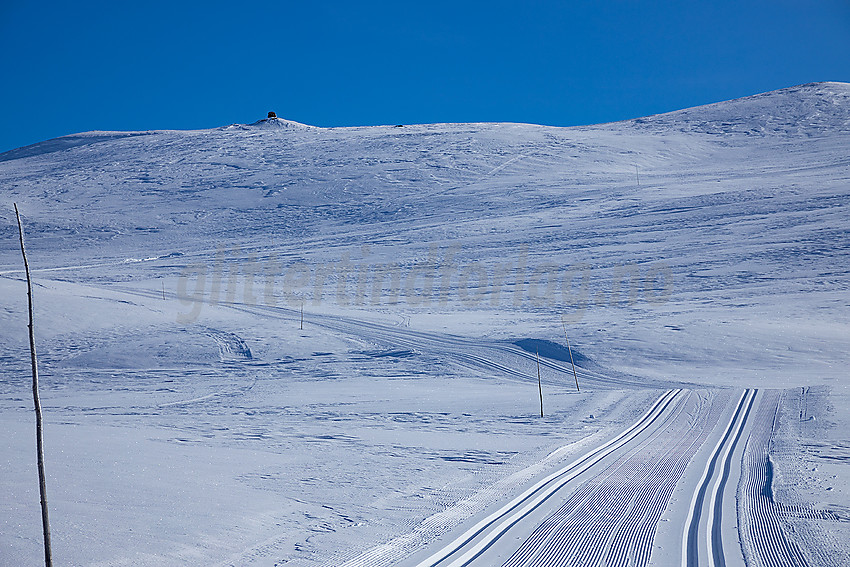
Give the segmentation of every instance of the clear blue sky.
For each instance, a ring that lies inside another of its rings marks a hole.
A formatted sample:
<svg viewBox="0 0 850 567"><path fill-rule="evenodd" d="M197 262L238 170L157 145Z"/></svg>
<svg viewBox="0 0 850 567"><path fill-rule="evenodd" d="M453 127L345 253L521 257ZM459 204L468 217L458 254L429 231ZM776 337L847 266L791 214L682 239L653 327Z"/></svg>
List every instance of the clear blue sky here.
<svg viewBox="0 0 850 567"><path fill-rule="evenodd" d="M336 2L166 1L43 2L0 0L0 151L75 132L93 130L191 129L254 121L274 109L279 116L321 126L478 121L506 121L572 125L618 120L733 98L807 82L827 80L850 82L850 0L668 2L606 1L559 2L521 1Z"/></svg>

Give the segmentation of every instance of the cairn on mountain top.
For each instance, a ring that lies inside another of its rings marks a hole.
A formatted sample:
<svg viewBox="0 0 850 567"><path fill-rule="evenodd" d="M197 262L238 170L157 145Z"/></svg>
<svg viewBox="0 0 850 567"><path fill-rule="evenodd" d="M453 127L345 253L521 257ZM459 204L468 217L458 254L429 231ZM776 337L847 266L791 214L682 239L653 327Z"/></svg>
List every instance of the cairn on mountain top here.
<svg viewBox="0 0 850 567"><path fill-rule="evenodd" d="M277 118L276 113L273 111L269 111L268 114L267 119L272 119Z"/></svg>

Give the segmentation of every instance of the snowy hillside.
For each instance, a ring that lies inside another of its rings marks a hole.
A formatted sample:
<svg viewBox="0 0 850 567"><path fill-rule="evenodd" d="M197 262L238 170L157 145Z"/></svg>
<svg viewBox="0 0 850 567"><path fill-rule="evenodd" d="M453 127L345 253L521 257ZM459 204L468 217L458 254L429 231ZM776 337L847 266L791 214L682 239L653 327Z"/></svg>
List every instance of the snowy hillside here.
<svg viewBox="0 0 850 567"><path fill-rule="evenodd" d="M729 564L774 565L760 542L779 538L800 564L831 565L846 554L850 510L847 369L850 365L850 84L818 83L625 122L570 128L515 124L444 124L322 129L277 118L201 131L91 132L58 138L0 154L0 304L0 396L2 517L0 564L37 565L40 542L22 272L12 202L22 210L34 277L55 553L61 564L130 565L351 565L440 564L520 565L619 562L659 565L702 561L718 550L687 547L714 523ZM625 475L656 495L644 508L623 500L619 535L599 529L599 557L555 545L559 531L540 531L560 517L565 535L581 521L605 527L593 500ZM465 530L505 507L505 519L527 504L507 504L558 470L571 479L502 536L450 546ZM725 488L704 491L726 514L702 518L691 503L715 448L732 456ZM539 352L546 416L539 418L536 358ZM563 336L566 325L578 368L575 377ZM664 475L629 476L663 463ZM570 463L604 448L571 473ZM771 485L769 502L752 486ZM487 549L476 556L466 545Z"/></svg>

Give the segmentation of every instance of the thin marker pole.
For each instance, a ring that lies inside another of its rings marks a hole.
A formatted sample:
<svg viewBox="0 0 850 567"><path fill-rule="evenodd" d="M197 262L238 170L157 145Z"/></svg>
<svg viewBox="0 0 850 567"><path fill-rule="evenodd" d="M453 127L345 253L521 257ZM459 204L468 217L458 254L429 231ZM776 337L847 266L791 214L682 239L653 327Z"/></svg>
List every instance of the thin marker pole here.
<svg viewBox="0 0 850 567"><path fill-rule="evenodd" d="M29 322L28 326L31 355L32 381L32 387L36 421L37 460L42 518L45 561L46 567L52 567L52 558L50 538L50 532L46 491L46 479L44 461L42 419L42 412L39 395L37 361L34 336L32 288L30 272L25 250L23 231L20 215L16 204L14 204L19 231L20 243L27 281Z"/></svg>
<svg viewBox="0 0 850 567"><path fill-rule="evenodd" d="M577 378L577 374L574 362L570 344L567 334L567 332L564 320L562 315L562 324L564 331L569 353L575 380L576 387L578 392L580 392L579 383Z"/></svg>
<svg viewBox="0 0 850 567"><path fill-rule="evenodd" d="M540 418L544 417L544 413L542 391L542 386L540 369L539 354L539 349L536 350L537 362L537 366L538 382L540 401Z"/></svg>

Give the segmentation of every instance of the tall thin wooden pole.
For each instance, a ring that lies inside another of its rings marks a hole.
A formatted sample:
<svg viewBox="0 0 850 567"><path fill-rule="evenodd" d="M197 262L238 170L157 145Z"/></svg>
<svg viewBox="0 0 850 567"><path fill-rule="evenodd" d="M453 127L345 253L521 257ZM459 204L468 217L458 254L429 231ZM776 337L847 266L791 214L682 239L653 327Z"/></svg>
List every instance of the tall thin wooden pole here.
<svg viewBox="0 0 850 567"><path fill-rule="evenodd" d="M540 418L544 417L544 413L542 391L542 386L540 369L539 354L539 349L536 350L537 362L537 366L538 382L540 401Z"/></svg>
<svg viewBox="0 0 850 567"><path fill-rule="evenodd" d="M576 387L578 392L580 392L579 383L577 378L577 374L574 362L570 344L567 334L565 322L562 316L562 324L564 331L569 353L575 380Z"/></svg>
<svg viewBox="0 0 850 567"><path fill-rule="evenodd" d="M31 278L25 250L23 231L20 215L16 204L14 204L19 231L20 243L27 281L29 322L28 328L31 354L32 379L32 387L36 420L37 459L39 483L42 517L45 563L46 567L52 567L52 559L50 539L50 532L46 491L46 478L44 464L42 412L39 395L37 363L34 335L32 289Z"/></svg>
<svg viewBox="0 0 850 567"><path fill-rule="evenodd" d="M302 299L301 306L301 313L300 326L300 330L303 330L304 310L304 304Z"/></svg>

